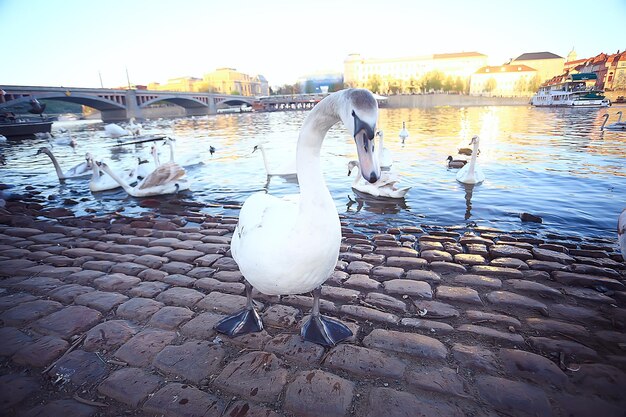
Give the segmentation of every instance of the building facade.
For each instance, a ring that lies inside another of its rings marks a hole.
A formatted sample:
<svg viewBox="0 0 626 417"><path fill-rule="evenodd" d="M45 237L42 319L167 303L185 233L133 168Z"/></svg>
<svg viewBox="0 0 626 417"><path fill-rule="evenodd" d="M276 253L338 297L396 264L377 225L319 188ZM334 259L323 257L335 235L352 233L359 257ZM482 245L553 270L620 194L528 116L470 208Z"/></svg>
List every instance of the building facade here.
<svg viewBox="0 0 626 417"><path fill-rule="evenodd" d="M204 75L201 83L214 92L225 94L237 94L247 96L260 96L269 95L269 85L266 79L260 75L253 76L236 71L236 69L224 67L225 68L219 68L212 72Z"/></svg>
<svg viewBox="0 0 626 417"><path fill-rule="evenodd" d="M533 93L534 84L534 80L537 74L537 70L525 65L503 65L501 66L486 66L481 68L472 75L470 86L470 95L483 95L513 97L528 96Z"/></svg>
<svg viewBox="0 0 626 417"><path fill-rule="evenodd" d="M147 87L148 90L167 91L191 92L195 91L195 85L202 79L188 76L186 77L181 77L170 79L164 84L156 83L158 82L149 83Z"/></svg>
<svg viewBox="0 0 626 417"><path fill-rule="evenodd" d="M563 73L565 61L565 58L549 52L533 52L531 53L524 53L510 62L510 65L524 65L535 69L541 82L545 82L553 77Z"/></svg>
<svg viewBox="0 0 626 417"><path fill-rule="evenodd" d="M427 74L433 71L439 71L446 77L460 77L467 83L472 73L487 64L487 56L477 52L463 52L459 53L440 54L390 59L365 58L358 54L351 54L344 61L344 82L347 86L356 87L369 87L372 80L378 78L380 83L379 92L388 92L392 82L400 83L402 92L406 92L408 86L417 82Z"/></svg>
<svg viewBox="0 0 626 417"><path fill-rule="evenodd" d="M205 74L203 78L189 77L182 77L170 79L164 84L154 82L147 85L148 90L192 92L212 92L226 94L235 94L247 96L258 96L269 95L269 85L266 79L261 75L252 76L239 72L232 68L220 68L210 73Z"/></svg>
<svg viewBox="0 0 626 417"><path fill-rule="evenodd" d="M611 91L626 91L626 52L619 52L610 56L607 60L607 73L604 85L604 89Z"/></svg>

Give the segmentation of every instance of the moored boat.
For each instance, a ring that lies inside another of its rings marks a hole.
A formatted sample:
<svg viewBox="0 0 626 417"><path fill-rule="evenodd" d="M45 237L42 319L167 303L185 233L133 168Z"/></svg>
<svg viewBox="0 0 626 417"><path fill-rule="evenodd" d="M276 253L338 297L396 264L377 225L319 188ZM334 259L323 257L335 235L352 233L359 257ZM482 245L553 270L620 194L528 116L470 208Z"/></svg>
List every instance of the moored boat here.
<svg viewBox="0 0 626 417"><path fill-rule="evenodd" d="M33 136L37 133L50 133L53 121L47 118L39 117L24 117L16 116L9 112L0 115L0 135L2 135L9 139L14 138L26 137Z"/></svg>
<svg viewBox="0 0 626 417"><path fill-rule="evenodd" d="M543 84L532 98L530 103L534 106L565 107L605 107L610 106L611 102L604 95L602 90L596 89L593 85L589 85L597 79L596 73L581 73L579 74L571 74L564 80L551 80Z"/></svg>

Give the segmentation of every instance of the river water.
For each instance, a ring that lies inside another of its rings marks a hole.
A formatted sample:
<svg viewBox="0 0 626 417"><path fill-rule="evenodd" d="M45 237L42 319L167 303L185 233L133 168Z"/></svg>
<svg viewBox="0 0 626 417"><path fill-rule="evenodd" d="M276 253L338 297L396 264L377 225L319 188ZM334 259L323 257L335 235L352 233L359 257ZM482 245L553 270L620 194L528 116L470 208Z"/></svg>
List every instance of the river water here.
<svg viewBox="0 0 626 417"><path fill-rule="evenodd" d="M381 109L378 126L384 133L385 145L394 156L393 172L400 176L403 185L412 187L404 199L399 201L382 201L357 195L351 188L352 177L347 177L347 162L357 157L354 142L340 124L331 128L322 147L322 165L339 213L347 214L356 221L401 225L479 225L510 231L524 230L543 235L550 233L573 237L595 237L614 240L617 218L626 205L626 132L599 131L605 109L540 109L527 106L395 109ZM300 126L307 112L290 112L223 114L205 117L145 121L142 134L163 134L176 138L176 161L187 167L187 175L192 182L191 189L176 196L156 197L162 207L197 206L196 210L214 214L238 215L238 208L251 193L264 190L276 195L298 193L297 181L273 176L268 182L260 152L251 153L255 144L264 143L271 166L295 157L295 147ZM54 122L52 140L38 139L0 142L0 150L6 159L6 165L0 165L0 182L16 186L4 193L21 193L29 186L35 188L48 207L60 207L77 201L71 208L77 215L122 211L127 214L136 214L160 208L146 208L146 202L129 196L121 189L92 194L85 179L72 179L60 185L48 156L35 154L40 146L50 146L64 170L81 162L88 151L119 169L132 166L135 155L148 158L151 143L118 145L116 140L106 137L101 121ZM467 146L472 135L479 135L481 152L477 160L487 177L484 183L471 187L455 181L456 170L446 168L446 156L458 157L456 149ZM522 223L518 215L524 211L542 217L544 223ZM62 144L66 135L59 132L68 129L79 145L75 148ZM403 144L397 136L404 120L411 134ZM169 148L160 145L161 160L169 160ZM609 109L612 121L618 108ZM217 150L212 156L208 150L211 145Z"/></svg>

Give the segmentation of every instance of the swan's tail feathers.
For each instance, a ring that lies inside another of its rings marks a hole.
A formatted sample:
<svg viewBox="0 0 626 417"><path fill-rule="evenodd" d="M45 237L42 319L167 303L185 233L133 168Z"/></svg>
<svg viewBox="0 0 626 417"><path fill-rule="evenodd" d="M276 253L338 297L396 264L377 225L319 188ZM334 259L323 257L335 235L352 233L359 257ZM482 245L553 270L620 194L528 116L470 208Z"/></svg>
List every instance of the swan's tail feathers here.
<svg viewBox="0 0 626 417"><path fill-rule="evenodd" d="M339 321L319 315L312 314L309 320L305 323L301 329L301 336L304 340L325 346L332 347L344 340L353 336L353 334L349 328Z"/></svg>

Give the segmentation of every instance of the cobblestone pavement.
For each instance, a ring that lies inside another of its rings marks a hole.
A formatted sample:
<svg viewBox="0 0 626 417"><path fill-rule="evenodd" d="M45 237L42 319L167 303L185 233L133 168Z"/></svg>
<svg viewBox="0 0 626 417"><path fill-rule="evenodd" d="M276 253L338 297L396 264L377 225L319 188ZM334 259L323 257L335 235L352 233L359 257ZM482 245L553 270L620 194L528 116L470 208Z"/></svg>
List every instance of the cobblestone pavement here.
<svg viewBox="0 0 626 417"><path fill-rule="evenodd" d="M0 414L10 416L226 416L230 417L315 416L413 417L418 416L624 416L626 408L626 288L626 266L616 250L616 237L583 241L551 234L548 239L478 227L468 234L466 229L419 226L389 228L374 224L359 224L343 216L343 243L335 272L322 288L322 312L345 322L356 336L331 349L300 341L299 328L313 301L310 294L276 297L254 293L267 329L260 333L233 338L216 334L212 327L220 318L241 308L245 303L243 279L228 249L237 218L209 217L189 210L181 214L130 218L117 214L76 218L59 209L45 212L35 204L10 202L0 216Z"/></svg>

